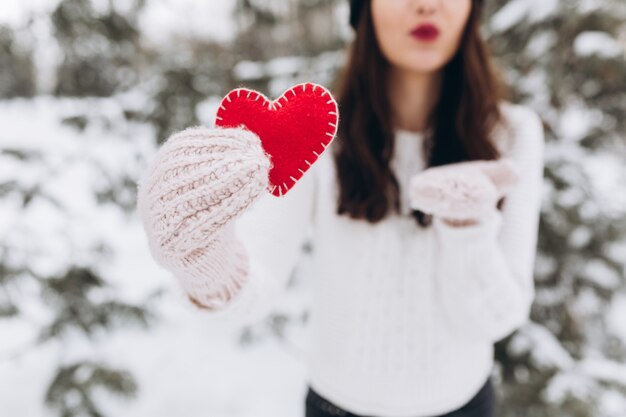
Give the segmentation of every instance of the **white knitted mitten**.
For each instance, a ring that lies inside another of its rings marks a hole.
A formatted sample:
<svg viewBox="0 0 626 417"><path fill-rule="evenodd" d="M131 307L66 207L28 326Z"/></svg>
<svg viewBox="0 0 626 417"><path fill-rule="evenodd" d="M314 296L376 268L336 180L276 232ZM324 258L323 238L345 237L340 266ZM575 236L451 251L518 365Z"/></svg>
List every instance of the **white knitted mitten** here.
<svg viewBox="0 0 626 417"><path fill-rule="evenodd" d="M250 263L243 246L236 236L234 230L234 220L268 189L269 171L272 167L271 158L264 150L258 135L244 128L212 128L201 126L195 126L173 134L161 147L138 184L137 208L147 235L150 251L156 262L174 274L191 300L200 308L219 309L238 293L249 277Z"/></svg>
<svg viewBox="0 0 626 417"><path fill-rule="evenodd" d="M424 212L451 219L480 219L486 216L495 209L498 199L511 189L520 180L520 173L514 161L508 158L503 158L496 160L478 160L455 163L428 168L410 178L409 194L410 206Z"/></svg>

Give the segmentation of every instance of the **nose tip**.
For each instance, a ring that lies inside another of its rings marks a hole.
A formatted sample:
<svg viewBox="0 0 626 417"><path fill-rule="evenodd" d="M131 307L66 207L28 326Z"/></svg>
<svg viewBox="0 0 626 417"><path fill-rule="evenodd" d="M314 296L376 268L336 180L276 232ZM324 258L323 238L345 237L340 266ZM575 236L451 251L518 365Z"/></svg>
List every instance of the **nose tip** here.
<svg viewBox="0 0 626 417"><path fill-rule="evenodd" d="M421 14L426 13L432 13L435 9L435 1L437 0L418 0L417 3L417 12Z"/></svg>

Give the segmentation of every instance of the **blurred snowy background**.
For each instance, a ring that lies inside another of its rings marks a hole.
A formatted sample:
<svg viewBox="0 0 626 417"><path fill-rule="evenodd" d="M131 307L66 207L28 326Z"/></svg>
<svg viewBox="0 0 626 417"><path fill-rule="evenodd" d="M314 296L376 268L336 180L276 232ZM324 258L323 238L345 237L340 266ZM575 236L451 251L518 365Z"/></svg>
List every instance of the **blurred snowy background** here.
<svg viewBox="0 0 626 417"><path fill-rule="evenodd" d="M198 316L184 301L173 279L151 260L135 208L135 182L158 146L173 132L194 124L212 125L220 98L237 85L257 89L274 98L296 82L311 81L332 87L352 36L346 0L4 0L0 2L0 336L0 417L77 416L297 417L303 415L306 373L301 352L307 341L308 279L305 274L309 245L280 305L260 324L236 329ZM515 91L515 101L534 107L544 120L547 137L545 193L536 270L537 295L531 323L497 344L497 376L504 416L626 417L626 34L626 3L622 0L488 0L483 30Z"/></svg>

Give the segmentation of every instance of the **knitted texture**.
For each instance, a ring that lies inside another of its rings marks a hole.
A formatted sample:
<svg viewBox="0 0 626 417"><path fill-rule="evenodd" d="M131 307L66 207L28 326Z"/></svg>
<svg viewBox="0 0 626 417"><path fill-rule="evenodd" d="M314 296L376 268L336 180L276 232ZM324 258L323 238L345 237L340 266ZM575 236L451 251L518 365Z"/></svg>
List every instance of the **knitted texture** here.
<svg viewBox="0 0 626 417"><path fill-rule="evenodd" d="M493 140L504 157L514 161L521 174L518 182L508 190L502 210L492 209L488 216L473 225L458 227L448 225L435 215L430 227L420 227L407 210L400 215L391 215L375 225L337 213L338 173L331 157L323 155L318 163L313 248L313 258L305 270L312 286L310 310L310 337L306 354L309 382L314 389L334 404L357 415L396 417L419 417L440 415L460 407L478 391L493 370L493 344L527 322L533 297L533 266L537 243L543 166L543 135L540 117L526 107L502 103L505 124L495 130ZM403 207L409 190L409 179L425 169L424 136L406 132L396 134L392 164L398 181ZM256 212L255 224L263 225L269 212ZM296 242L297 221L288 224ZM276 240L265 240L266 245L287 247ZM307 217L297 216L297 220L305 222Z"/></svg>
<svg viewBox="0 0 626 417"><path fill-rule="evenodd" d="M244 248L234 233L233 222L268 188L268 174L272 162L265 152L257 135L244 129L236 128L210 128L198 126L188 128L173 135L161 146L145 174L139 181L137 205L148 240L150 250L157 263L173 272L190 298L196 305L208 308L221 308L237 294L249 277L250 264Z"/></svg>
<svg viewBox="0 0 626 417"><path fill-rule="evenodd" d="M496 161L474 161L455 163L429 168L412 177L409 190L411 207L438 216L455 219L481 219L489 215L499 199L514 185L519 181L519 172L515 162L508 158L504 158Z"/></svg>

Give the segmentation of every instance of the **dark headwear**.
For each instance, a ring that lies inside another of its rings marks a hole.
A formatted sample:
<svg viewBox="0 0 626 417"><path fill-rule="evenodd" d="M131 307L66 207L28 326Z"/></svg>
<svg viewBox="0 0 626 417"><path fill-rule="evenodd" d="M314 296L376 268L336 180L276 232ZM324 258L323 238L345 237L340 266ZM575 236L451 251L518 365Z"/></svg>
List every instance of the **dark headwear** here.
<svg viewBox="0 0 626 417"><path fill-rule="evenodd" d="M351 26L356 30L356 29L361 12L366 0L350 0L350 10L349 21Z"/></svg>
<svg viewBox="0 0 626 417"><path fill-rule="evenodd" d="M364 5L365 5L366 1L372 1L370 0L350 0L350 10L349 21L351 26L356 30L359 18ZM477 0L482 4L484 0Z"/></svg>

